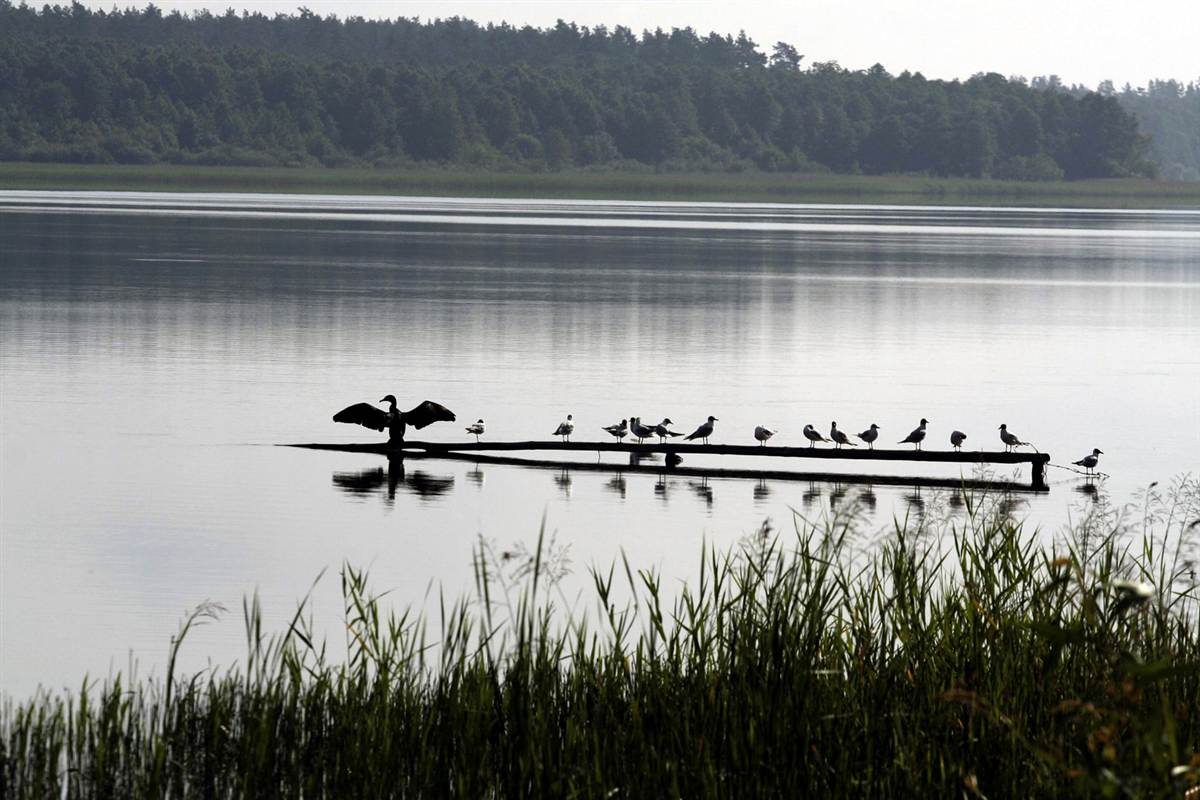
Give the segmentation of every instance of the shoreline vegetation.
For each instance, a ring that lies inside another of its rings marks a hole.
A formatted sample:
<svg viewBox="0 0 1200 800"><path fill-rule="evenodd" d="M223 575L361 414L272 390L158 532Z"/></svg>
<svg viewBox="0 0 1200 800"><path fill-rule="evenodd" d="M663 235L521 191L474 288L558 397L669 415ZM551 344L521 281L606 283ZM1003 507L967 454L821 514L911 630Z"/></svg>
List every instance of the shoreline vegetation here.
<svg viewBox="0 0 1200 800"><path fill-rule="evenodd" d="M476 595L429 615L390 612L362 572L342 567L346 654L332 657L313 632L310 609L302 601L286 632L266 634L256 597L243 603L248 655L239 667L183 675L173 667L190 628L220 613L209 604L194 610L173 640L164 680L85 681L77 693L48 691L0 705L0 794L6 797L220 796L697 797L739 796L922 797L1123 796L1177 798L1200 783L1200 627L1195 557L1200 530L1200 479L1183 475L1166 488L1152 485L1126 509L1112 507L1103 494L1052 544L1042 545L1007 511L1003 496L965 495L966 518L944 522L899 521L881 536L862 530L852 515L796 522L794 533L763 527L726 552L703 546L698 573L668 601L660 574L622 562L590 571L594 611L568 613L559 586L562 566L553 541L499 554L482 539L475 553Z"/></svg>
<svg viewBox="0 0 1200 800"><path fill-rule="evenodd" d="M441 168L379 169L361 168L79 164L0 162L0 190L231 192L322 194L428 195L526 198L806 203L866 203L912 205L959 204L989 206L1033 206L1083 208L1200 209L1200 183L1131 178L1036 182L896 175L885 176L748 172L732 173L678 173L647 171L589 171L529 172Z"/></svg>

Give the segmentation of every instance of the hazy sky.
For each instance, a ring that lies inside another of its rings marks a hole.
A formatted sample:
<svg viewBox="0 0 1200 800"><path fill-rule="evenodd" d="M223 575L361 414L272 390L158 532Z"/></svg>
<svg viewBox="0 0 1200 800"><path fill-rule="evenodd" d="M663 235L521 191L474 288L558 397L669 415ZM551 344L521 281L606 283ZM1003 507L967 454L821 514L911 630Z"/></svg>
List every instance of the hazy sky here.
<svg viewBox="0 0 1200 800"><path fill-rule="evenodd" d="M1200 79L1200 0L1011 0L985 3L972 0L799 0L777 2L698 0L607 0L601 3L588 0L415 0L158 0L155 4L167 11L206 8L218 13L228 8L290 13L303 5L322 15L427 18L462 16L480 21L549 26L559 18L587 25L625 25L639 32L645 28L691 26L700 32L736 33L743 28L766 52L775 41L789 41L806 55L806 62L835 60L848 68L865 68L879 61L894 74L909 69L935 78L967 77L980 70L1027 76L1056 73L1065 81L1094 85L1104 78L1140 85L1151 78ZM84 0L91 7L112 8L114 0ZM117 6L143 6L147 0L115 0Z"/></svg>

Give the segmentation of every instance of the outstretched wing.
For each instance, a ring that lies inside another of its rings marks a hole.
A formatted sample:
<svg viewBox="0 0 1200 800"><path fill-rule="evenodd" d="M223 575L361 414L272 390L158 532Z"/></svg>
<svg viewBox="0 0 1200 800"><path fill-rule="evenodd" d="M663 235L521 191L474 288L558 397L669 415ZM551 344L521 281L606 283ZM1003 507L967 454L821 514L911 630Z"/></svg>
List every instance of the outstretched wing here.
<svg viewBox="0 0 1200 800"><path fill-rule="evenodd" d="M333 421L361 425L372 430L384 431L388 424L388 413L368 403L358 403L342 410L333 416Z"/></svg>
<svg viewBox="0 0 1200 800"><path fill-rule="evenodd" d="M443 405L427 400L403 414L403 421L407 424L419 429L423 428L434 422L441 421L452 422L456 420L455 414Z"/></svg>

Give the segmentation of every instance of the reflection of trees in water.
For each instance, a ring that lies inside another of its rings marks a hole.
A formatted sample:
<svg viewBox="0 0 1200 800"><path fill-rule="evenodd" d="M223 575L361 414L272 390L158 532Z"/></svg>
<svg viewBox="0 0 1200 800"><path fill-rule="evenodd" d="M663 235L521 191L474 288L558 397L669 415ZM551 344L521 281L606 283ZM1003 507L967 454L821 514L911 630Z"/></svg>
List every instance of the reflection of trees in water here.
<svg viewBox="0 0 1200 800"><path fill-rule="evenodd" d="M449 492L454 486L455 480L454 476L435 476L423 470L407 472L402 459L389 458L387 469L377 468L352 472L333 472L332 482L337 489L352 496L364 497L382 492L385 504L392 505L398 489L403 489L425 500L433 499Z"/></svg>

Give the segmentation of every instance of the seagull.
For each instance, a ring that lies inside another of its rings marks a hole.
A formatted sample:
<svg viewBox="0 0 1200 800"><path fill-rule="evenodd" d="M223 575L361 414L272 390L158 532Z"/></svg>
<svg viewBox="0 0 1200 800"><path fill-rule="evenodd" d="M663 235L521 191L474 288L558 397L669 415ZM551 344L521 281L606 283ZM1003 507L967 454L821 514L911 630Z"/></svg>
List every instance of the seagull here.
<svg viewBox="0 0 1200 800"><path fill-rule="evenodd" d="M628 433L628 419L622 419L620 423L608 426L604 426L602 429L614 436L620 442Z"/></svg>
<svg viewBox="0 0 1200 800"><path fill-rule="evenodd" d="M564 441L569 442L569 438L574 429L575 425L573 421L573 416L568 413L566 420L560 423L552 435L563 437Z"/></svg>
<svg viewBox="0 0 1200 800"><path fill-rule="evenodd" d="M870 449L873 449L873 444L877 439L879 434L878 432L880 429L878 425L873 423L870 428L855 435L868 444Z"/></svg>
<svg viewBox="0 0 1200 800"><path fill-rule="evenodd" d="M664 443L668 437L677 437L684 434L668 430L668 426L674 423L668 418L664 418L662 422L657 425L654 429L654 434L660 438L660 443Z"/></svg>
<svg viewBox="0 0 1200 800"><path fill-rule="evenodd" d="M1028 443L1021 441L1018 437L1007 430L1006 424L1001 424L999 427L1001 441L1006 445L1006 451L1009 451L1018 446L1028 446Z"/></svg>
<svg viewBox="0 0 1200 800"><path fill-rule="evenodd" d="M1098 456L1104 452L1096 448L1094 448L1091 455L1086 456L1078 461L1072 462L1076 465L1085 467L1088 472L1092 473L1098 462Z"/></svg>
<svg viewBox="0 0 1200 800"><path fill-rule="evenodd" d="M479 440L479 436L483 434L485 429L484 420L480 418L477 422L470 425L464 429L469 433L474 434L478 444Z"/></svg>
<svg viewBox="0 0 1200 800"><path fill-rule="evenodd" d="M928 420L921 418L919 426L910 433L905 439L898 443L913 443L917 450L921 449L921 443L925 437Z"/></svg>
<svg viewBox="0 0 1200 800"><path fill-rule="evenodd" d="M718 419L710 415L705 423L701 425L691 434L686 437L686 440L690 440L701 439L706 446L708 443L708 438L712 435L714 428L714 424Z"/></svg>
<svg viewBox="0 0 1200 800"><path fill-rule="evenodd" d="M755 427L754 432L754 437L760 444L760 446L765 446L767 442L776 432L761 425Z"/></svg>
<svg viewBox="0 0 1200 800"><path fill-rule="evenodd" d="M630 430L633 436L637 438L639 445L644 439L652 437L655 433L655 429L641 424L641 417L630 417Z"/></svg>
<svg viewBox="0 0 1200 800"><path fill-rule="evenodd" d="M358 403L342 410L333 416L333 421L342 423L357 424L376 431L389 430L389 442L403 442L406 425L411 425L419 430L436 421L455 421L455 414L443 405L427 400L407 412L400 412L397 408L396 398L389 393L378 402L390 404L386 412L368 403Z"/></svg>
<svg viewBox="0 0 1200 800"><path fill-rule="evenodd" d="M857 446L849 440L849 437L843 432L837 429L836 421L831 422L831 430L830 437L836 444L835 446L840 449L843 445L847 445L853 447Z"/></svg>
<svg viewBox="0 0 1200 800"><path fill-rule="evenodd" d="M810 448L814 446L816 442L829 442L829 440L823 437L820 433L815 430L811 424L806 424L803 430L803 434L810 442Z"/></svg>
<svg viewBox="0 0 1200 800"><path fill-rule="evenodd" d="M960 451L963 442L967 437L967 435L961 431L955 430L950 434L950 442L956 451Z"/></svg>

